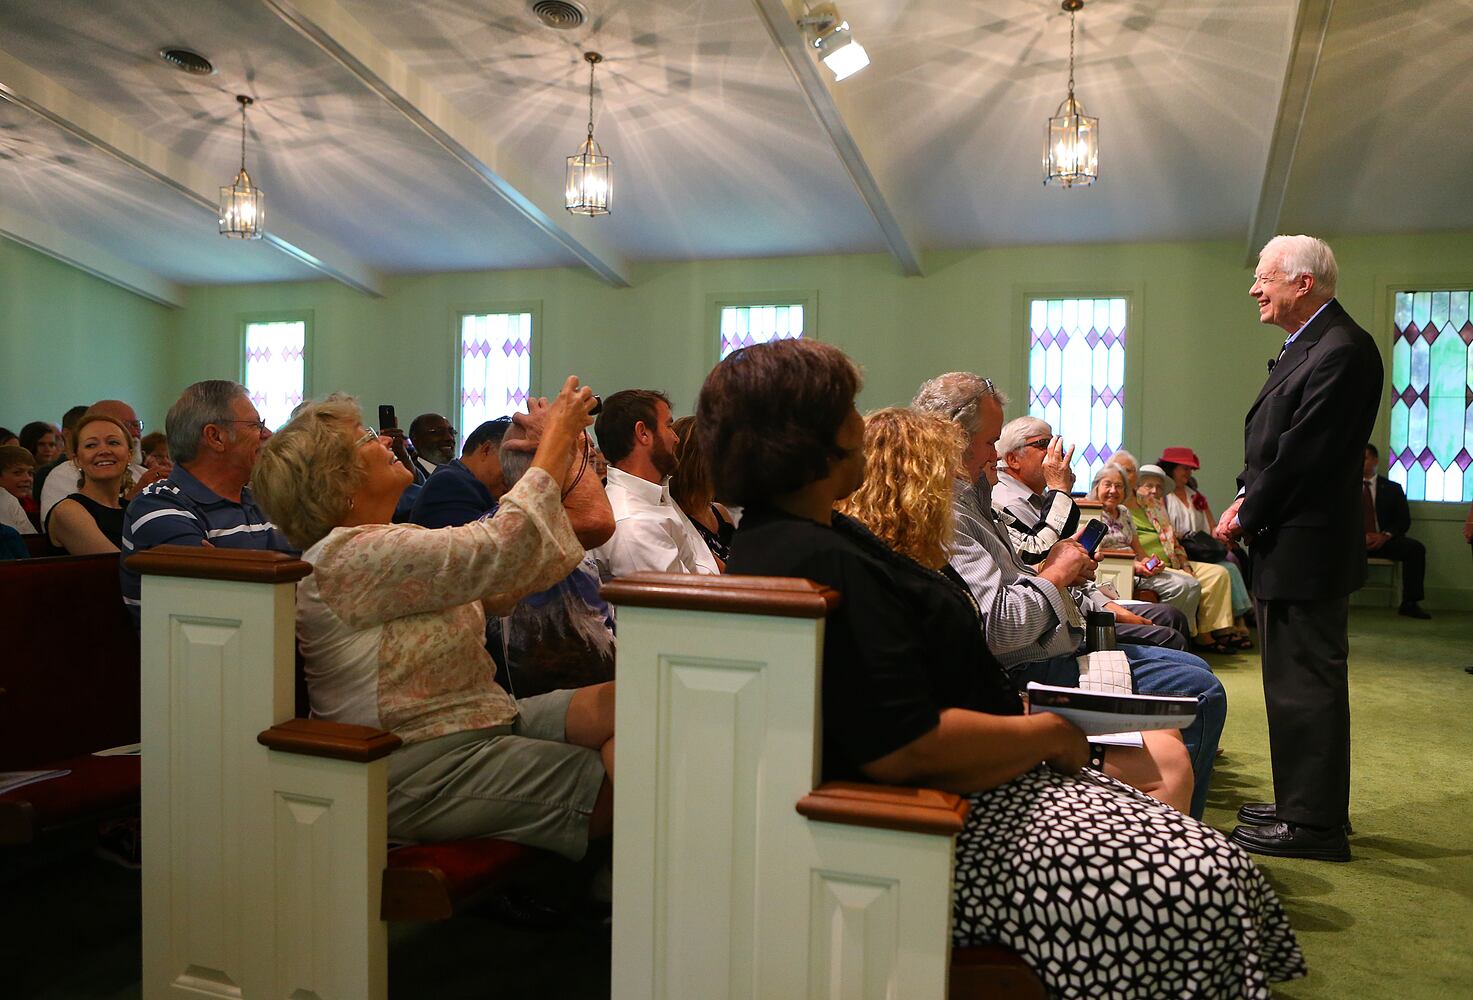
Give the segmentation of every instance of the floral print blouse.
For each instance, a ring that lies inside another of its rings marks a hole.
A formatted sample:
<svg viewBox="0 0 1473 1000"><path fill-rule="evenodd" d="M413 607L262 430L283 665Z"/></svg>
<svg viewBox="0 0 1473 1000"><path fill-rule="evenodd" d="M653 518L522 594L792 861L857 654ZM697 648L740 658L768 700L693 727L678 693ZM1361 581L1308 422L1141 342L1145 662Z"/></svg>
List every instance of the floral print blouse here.
<svg viewBox="0 0 1473 1000"><path fill-rule="evenodd" d="M336 528L302 554L314 569L297 589L297 629L314 717L388 729L410 744L458 732L507 724L517 717L516 703L495 680L495 664L484 647L486 619L481 600L502 611L519 597L548 588L566 576L584 555L561 503L559 486L545 470L533 468L502 498L495 516L458 527L430 529L410 524L382 524Z"/></svg>

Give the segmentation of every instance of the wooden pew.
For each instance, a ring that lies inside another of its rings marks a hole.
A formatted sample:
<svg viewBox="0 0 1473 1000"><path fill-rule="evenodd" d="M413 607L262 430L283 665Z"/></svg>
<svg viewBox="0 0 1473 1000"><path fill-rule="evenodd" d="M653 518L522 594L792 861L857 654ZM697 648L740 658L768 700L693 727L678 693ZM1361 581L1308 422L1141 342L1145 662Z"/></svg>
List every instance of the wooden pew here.
<svg viewBox="0 0 1473 1000"><path fill-rule="evenodd" d="M971 997L1043 997L1042 986L1021 958L1000 948L950 949L952 851L968 805L961 797L931 790L848 784L819 786L819 690L824 618L840 596L806 580L637 574L605 585L604 596L618 607L617 767L614 847L613 1000L673 1000L690 997L900 997L913 1000Z"/></svg>
<svg viewBox="0 0 1473 1000"><path fill-rule="evenodd" d="M1096 583L1112 585L1121 600L1135 600L1155 602L1159 599L1155 591L1144 589L1137 592L1134 586L1134 553L1131 549L1115 548L1102 548L1097 553ZM1081 526L1097 516L1102 507L1100 501L1085 497L1074 499L1081 513Z"/></svg>
<svg viewBox="0 0 1473 1000"><path fill-rule="evenodd" d="M502 883L540 852L491 838L386 850L387 760L400 738L382 730L295 717L295 583L311 571L309 564L278 553L164 546L131 556L129 565L142 574L142 701L144 869L143 993L149 997L218 995L383 999L387 990L387 920L443 920L480 893Z"/></svg>
<svg viewBox="0 0 1473 1000"><path fill-rule="evenodd" d="M68 770L70 774L23 787L0 796L0 846L29 844L46 829L100 818L134 806L139 800L139 759L135 756L94 757L93 752L138 742L139 641L122 603L117 555L89 556L0 561L0 621L6 624L7 648L0 656L0 770Z"/></svg>

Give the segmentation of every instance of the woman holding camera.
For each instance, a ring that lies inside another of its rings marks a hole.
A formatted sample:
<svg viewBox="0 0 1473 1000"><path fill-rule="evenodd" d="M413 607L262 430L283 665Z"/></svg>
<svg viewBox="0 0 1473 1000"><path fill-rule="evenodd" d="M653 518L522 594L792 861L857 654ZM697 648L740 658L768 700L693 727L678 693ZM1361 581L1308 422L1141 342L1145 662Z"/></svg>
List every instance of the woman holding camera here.
<svg viewBox="0 0 1473 1000"><path fill-rule="evenodd" d="M387 729L400 736L404 745L389 758L388 825L390 838L421 842L491 835L581 858L589 840L612 829L613 687L611 683L514 700L495 680L495 666L484 646L486 614L501 614L519 598L557 583L583 558L565 507L595 502L602 492L591 475L575 481L575 458L594 398L571 377L550 407L516 417L535 453L528 474L501 498L495 516L458 527L434 529L390 522L397 500L413 476L392 454L388 440L362 425L357 403L341 397L307 405L263 446L253 474L252 488L260 505L314 568L297 590L297 629L314 717Z"/></svg>

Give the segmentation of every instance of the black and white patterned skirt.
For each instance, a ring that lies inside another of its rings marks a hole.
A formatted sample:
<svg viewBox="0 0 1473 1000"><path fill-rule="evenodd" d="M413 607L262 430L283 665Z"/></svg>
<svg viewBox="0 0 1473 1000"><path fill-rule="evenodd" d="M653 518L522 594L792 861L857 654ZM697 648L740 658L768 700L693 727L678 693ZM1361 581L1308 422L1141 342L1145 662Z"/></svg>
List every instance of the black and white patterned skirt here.
<svg viewBox="0 0 1473 1000"><path fill-rule="evenodd" d="M1065 998L1270 998L1269 983L1302 976L1307 968L1276 895L1247 855L1216 831L1123 784L1092 771L1063 777L1041 766L997 788L972 796L973 808L957 843L953 935L955 944L1000 943L1020 953L1039 974L1051 996Z"/></svg>

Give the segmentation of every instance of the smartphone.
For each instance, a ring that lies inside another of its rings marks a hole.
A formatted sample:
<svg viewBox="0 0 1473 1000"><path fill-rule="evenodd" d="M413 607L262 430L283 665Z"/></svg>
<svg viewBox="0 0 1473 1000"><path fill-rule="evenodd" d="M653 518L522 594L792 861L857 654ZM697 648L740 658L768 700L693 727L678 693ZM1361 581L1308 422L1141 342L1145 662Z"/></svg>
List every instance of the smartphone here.
<svg viewBox="0 0 1473 1000"><path fill-rule="evenodd" d="M398 428L398 424L394 406L390 404L380 404L378 408L379 431L389 430Z"/></svg>
<svg viewBox="0 0 1473 1000"><path fill-rule="evenodd" d="M1153 572L1159 568L1162 564L1161 560L1158 557L1154 556L1149 557L1145 564L1146 569L1150 572Z"/></svg>
<svg viewBox="0 0 1473 1000"><path fill-rule="evenodd" d="M1092 559L1107 530L1105 523L1099 519L1092 519L1079 537L1078 542L1085 548Z"/></svg>

